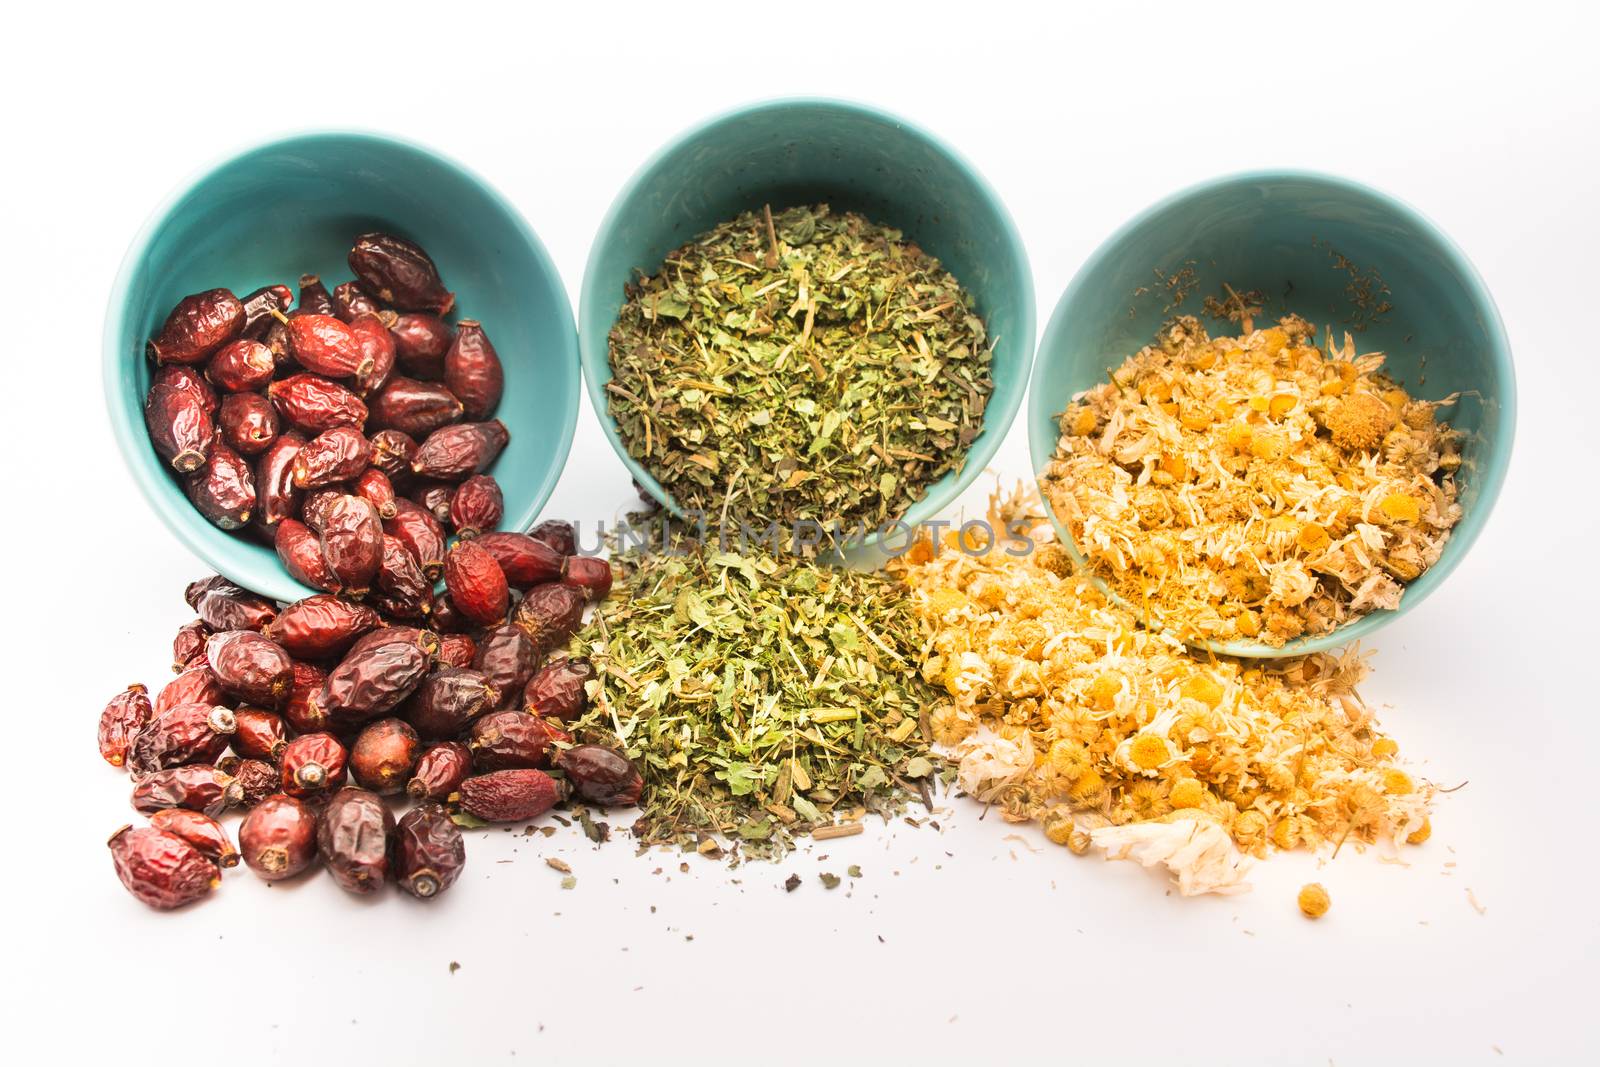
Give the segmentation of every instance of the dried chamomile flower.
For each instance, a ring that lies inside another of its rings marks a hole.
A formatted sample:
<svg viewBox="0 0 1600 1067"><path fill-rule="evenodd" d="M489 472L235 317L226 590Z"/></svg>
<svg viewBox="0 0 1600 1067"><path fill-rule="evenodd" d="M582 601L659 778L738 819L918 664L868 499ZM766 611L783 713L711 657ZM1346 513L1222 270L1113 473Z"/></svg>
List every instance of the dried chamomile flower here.
<svg viewBox="0 0 1600 1067"><path fill-rule="evenodd" d="M1382 374L1382 353L1358 355L1347 333L1342 347L1318 346L1310 323L1290 315L1274 326L1231 338L1210 338L1195 318L1177 319L1101 384L1077 397L1061 417L1062 436L1043 478L1045 492L1095 574L1148 622L1190 641L1252 640L1278 646L1301 636L1325 634L1366 613L1398 607L1406 585L1434 564L1461 513L1454 476L1460 464L1459 434L1435 418L1439 403L1412 398Z"/></svg>
<svg viewBox="0 0 1600 1067"><path fill-rule="evenodd" d="M1300 911L1308 918L1317 919L1326 914L1331 905L1331 900L1325 888L1319 883L1308 883L1300 889L1297 900Z"/></svg>

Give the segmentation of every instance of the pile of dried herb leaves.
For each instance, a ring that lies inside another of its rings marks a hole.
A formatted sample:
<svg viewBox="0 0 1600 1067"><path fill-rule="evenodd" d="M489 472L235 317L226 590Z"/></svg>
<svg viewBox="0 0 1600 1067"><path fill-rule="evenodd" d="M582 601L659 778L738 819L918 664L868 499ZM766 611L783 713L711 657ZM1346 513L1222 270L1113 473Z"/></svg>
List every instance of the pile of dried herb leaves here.
<svg viewBox="0 0 1600 1067"><path fill-rule="evenodd" d="M573 653L589 657L596 669L590 711L574 729L623 748L644 772L645 788L635 834L642 844L675 844L715 856L731 845L742 855L771 858L790 850L797 835L836 836L859 831L867 813L890 817L916 798L925 801L942 767L928 754L929 710L943 695L922 678L917 666L923 633L905 586L881 575L822 567L798 558L720 552L681 541L674 552L614 556L620 581L572 645Z"/></svg>
<svg viewBox="0 0 1600 1067"><path fill-rule="evenodd" d="M792 529L799 522L816 523L833 542L840 531L876 528L900 518L934 481L959 468L980 427L992 387L990 343L970 297L939 263L896 230L823 206L745 213L668 254L659 272L631 285L610 337L609 408L626 446L685 510Z"/></svg>

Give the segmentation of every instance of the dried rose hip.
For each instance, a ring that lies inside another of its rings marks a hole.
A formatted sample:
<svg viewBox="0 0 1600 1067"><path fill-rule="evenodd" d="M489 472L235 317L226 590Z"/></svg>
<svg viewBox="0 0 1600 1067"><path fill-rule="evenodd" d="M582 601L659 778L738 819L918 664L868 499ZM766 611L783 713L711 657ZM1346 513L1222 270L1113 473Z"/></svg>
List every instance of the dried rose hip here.
<svg viewBox="0 0 1600 1067"><path fill-rule="evenodd" d="M245 818L239 829L239 845L245 864L260 877L269 882L294 877L309 867L316 855L316 814L309 804L292 796L277 793L260 801Z"/></svg>
<svg viewBox="0 0 1600 1067"><path fill-rule="evenodd" d="M381 308L355 281L348 281L335 286L332 292L332 298L337 316L347 324L361 314L376 314Z"/></svg>
<svg viewBox="0 0 1600 1067"><path fill-rule="evenodd" d="M282 646L296 659L320 660L340 655L358 638L381 624L381 617L369 607L329 594L318 594L289 605L268 628L267 635Z"/></svg>
<svg viewBox="0 0 1600 1067"><path fill-rule="evenodd" d="M305 585L336 594L342 588L338 578L334 575L322 553L320 538L307 526L297 520L285 518L278 523L274 538L275 552L291 577Z"/></svg>
<svg viewBox="0 0 1600 1067"><path fill-rule="evenodd" d="M191 502L212 523L225 530L237 529L247 524L257 499L253 474L247 461L237 452L220 442L213 442L205 461L184 479L184 488Z"/></svg>
<svg viewBox="0 0 1600 1067"><path fill-rule="evenodd" d="M342 487L310 491L305 494L300 511L301 520L315 532L320 533L324 526L326 514L333 503L345 494Z"/></svg>
<svg viewBox="0 0 1600 1067"><path fill-rule="evenodd" d="M448 889L459 876L465 864L465 846L461 833L442 806L435 804L422 804L407 813L395 827L391 848L391 867L398 883L403 890L420 899L432 898Z"/></svg>
<svg viewBox="0 0 1600 1067"><path fill-rule="evenodd" d="M388 519L393 517L396 510L395 506L396 494L390 479L382 470L375 467L369 467L360 473L352 485L353 493L371 502L378 511L380 518ZM370 442L368 442L368 453L370 456Z"/></svg>
<svg viewBox="0 0 1600 1067"><path fill-rule="evenodd" d="M164 385L190 392L198 399L208 415L215 417L219 406L218 395L199 370L191 366L173 364L157 368L152 375L151 386Z"/></svg>
<svg viewBox="0 0 1600 1067"><path fill-rule="evenodd" d="M164 686L157 695L154 705L154 715L159 716L181 704L194 703L218 704L226 701L226 695L219 681L206 662L202 662L182 671Z"/></svg>
<svg viewBox="0 0 1600 1067"><path fill-rule="evenodd" d="M470 541L456 543L447 553L444 571L445 583L453 603L465 617L481 625L492 625L504 621L509 607L509 588L504 574L493 556Z"/></svg>
<svg viewBox="0 0 1600 1067"><path fill-rule="evenodd" d="M125 763L132 740L153 716L153 710L146 686L134 683L111 699L103 710L98 727L98 743L100 754L111 766L121 767Z"/></svg>
<svg viewBox="0 0 1600 1067"><path fill-rule="evenodd" d="M458 480L482 471L494 462L509 440L509 433L499 419L486 422L464 423L443 427L430 433L421 444L412 462L412 471L421 476L446 480Z"/></svg>
<svg viewBox="0 0 1600 1067"><path fill-rule="evenodd" d="M466 419L483 420L492 413L498 404L504 388L504 373L501 361L479 322L469 319L458 322L456 339L444 358L444 383L462 402Z"/></svg>
<svg viewBox="0 0 1600 1067"><path fill-rule="evenodd" d="M242 304L229 290L219 288L187 296L170 313L157 336L149 341L146 349L158 364L173 363L190 364L199 363L241 332L245 321L245 312Z"/></svg>
<svg viewBox="0 0 1600 1067"><path fill-rule="evenodd" d="M240 757L277 762L288 742L288 731L285 719L281 715L266 710L246 707L235 710L237 728L231 741L231 749Z"/></svg>
<svg viewBox="0 0 1600 1067"><path fill-rule="evenodd" d="M410 436L398 430L380 430L369 438L372 449L372 466L386 474L391 480L410 476L410 464L418 446Z"/></svg>
<svg viewBox="0 0 1600 1067"><path fill-rule="evenodd" d="M500 771L469 777L462 782L459 791L461 809L468 814L488 822L519 822L534 818L553 807L568 796L567 786L540 770L527 768Z"/></svg>
<svg viewBox="0 0 1600 1067"><path fill-rule="evenodd" d="M284 751L280 763L280 779L282 792L300 798L331 793L342 787L346 778L347 753L345 747L329 733L311 733L302 735L289 742Z"/></svg>
<svg viewBox="0 0 1600 1067"><path fill-rule="evenodd" d="M215 436L214 422L201 397L194 391L168 384L156 384L147 394L144 410L148 434L157 453L177 471L183 473L195 471L203 464L213 445Z"/></svg>
<svg viewBox="0 0 1600 1067"><path fill-rule="evenodd" d="M349 325L330 314L305 313L289 318L286 323L291 351L296 361L311 372L331 378L350 378L371 370L373 361L356 338Z"/></svg>
<svg viewBox="0 0 1600 1067"><path fill-rule="evenodd" d="M560 578L563 557L547 544L526 534L507 532L484 532L474 539L476 544L495 557L512 588L524 589L547 582L553 582ZM468 479L463 488L476 479Z"/></svg>
<svg viewBox="0 0 1600 1067"><path fill-rule="evenodd" d="M227 343L209 360L205 373L207 380L226 392L248 392L263 388L271 381L275 368L273 355L266 345L258 341L241 338Z"/></svg>
<svg viewBox="0 0 1600 1067"><path fill-rule="evenodd" d="M414 644L387 644L350 654L332 671L317 702L327 711L334 729L344 731L387 713L397 706L414 692L432 667L432 657Z"/></svg>
<svg viewBox="0 0 1600 1067"><path fill-rule="evenodd" d="M330 429L318 435L300 449L294 461L292 473L294 485L302 489L319 488L354 479L366 469L370 459L371 447L364 434L352 427L344 426Z"/></svg>
<svg viewBox="0 0 1600 1067"><path fill-rule="evenodd" d="M382 556L375 582L377 593L373 598L374 606L388 616L398 618L421 619L431 612L433 604L433 590L416 559L398 538L385 534L383 539Z"/></svg>
<svg viewBox="0 0 1600 1067"><path fill-rule="evenodd" d="M613 583L613 573L609 560L599 557L575 555L566 557L563 563L561 579L564 583L576 587L590 599L602 600L609 594Z"/></svg>
<svg viewBox="0 0 1600 1067"><path fill-rule="evenodd" d="M578 719L586 709L588 701L586 683L595 677L594 667L586 658L568 657L551 661L540 669L528 683L523 692L523 704L528 711L567 722Z"/></svg>
<svg viewBox="0 0 1600 1067"><path fill-rule="evenodd" d="M433 628L441 634L466 634L475 627L455 606L448 594L436 595L431 621Z"/></svg>
<svg viewBox="0 0 1600 1067"><path fill-rule="evenodd" d="M372 722L363 728L351 747L349 763L351 773L358 784L381 795L400 793L412 776L421 752L421 742L415 728L400 719L391 717Z"/></svg>
<svg viewBox="0 0 1600 1067"><path fill-rule="evenodd" d="M446 547L446 534L439 522L426 510L404 497L395 500L396 515L383 523L383 529L386 534L397 539L417 560L429 580L436 580L443 572Z"/></svg>
<svg viewBox="0 0 1600 1067"><path fill-rule="evenodd" d="M194 703L179 705L164 713L156 715L134 739L128 750L126 765L135 778L141 778L160 770L191 763L213 763L225 750L236 725L232 711L225 707Z"/></svg>
<svg viewBox="0 0 1600 1067"><path fill-rule="evenodd" d="M449 521L459 537L471 538L485 531L492 531L504 515L503 494L497 481L490 475L475 475L468 478L455 488L449 502Z"/></svg>
<svg viewBox="0 0 1600 1067"><path fill-rule="evenodd" d="M521 710L503 710L482 716L472 724L467 743L472 752L474 765L480 771L549 767L556 743L571 743L571 737L566 732L534 715Z"/></svg>
<svg viewBox="0 0 1600 1067"><path fill-rule="evenodd" d="M293 485L293 462L306 439L292 430L279 435L258 458L256 468L258 522L267 529L299 513L301 494Z"/></svg>
<svg viewBox="0 0 1600 1067"><path fill-rule="evenodd" d="M231 868L239 863L240 857L225 829L212 817L199 812L181 808L169 808L151 814L150 825L156 829L180 838L214 863L223 868Z"/></svg>
<svg viewBox="0 0 1600 1067"><path fill-rule="evenodd" d="M444 288L435 265L425 251L416 243L392 234L374 232L358 236L348 257L349 264L364 290L386 304L407 311L426 311L444 315L454 307L455 296Z"/></svg>
<svg viewBox="0 0 1600 1067"><path fill-rule="evenodd" d="M471 667L476 655L476 643L473 638L465 634L452 633L440 635L440 646L436 658L439 665L447 667Z"/></svg>
<svg viewBox="0 0 1600 1067"><path fill-rule="evenodd" d="M330 569L348 595L362 596L370 589L382 561L384 534L382 522L375 507L368 501L355 495L343 494L329 504L320 517L320 537L323 555Z"/></svg>
<svg viewBox="0 0 1600 1067"><path fill-rule="evenodd" d="M371 425L377 428L398 430L414 437L423 437L461 417L463 410L461 402L444 386L401 376L393 376L372 399L369 416Z"/></svg>
<svg viewBox="0 0 1600 1067"><path fill-rule="evenodd" d="M439 523L444 524L450 522L450 501L456 487L451 483L429 479L420 479L413 476L410 480L411 484L406 495L414 502L428 511Z"/></svg>
<svg viewBox="0 0 1600 1067"><path fill-rule="evenodd" d="M174 673L179 673L190 666L190 661L204 650L205 644L210 635L209 629L202 620L197 619L179 628L174 638L172 653L173 657L172 666Z"/></svg>
<svg viewBox="0 0 1600 1067"><path fill-rule="evenodd" d="M317 274L302 274L299 280L299 298L295 316L314 315L333 315L336 309L332 296Z"/></svg>
<svg viewBox="0 0 1600 1067"><path fill-rule="evenodd" d="M583 595L574 587L561 583L547 583L530 588L517 606L511 621L529 635L541 655L563 645L581 627L585 601Z"/></svg>
<svg viewBox="0 0 1600 1067"><path fill-rule="evenodd" d="M540 653L524 632L514 625L501 625L488 631L479 638L473 667L484 675L488 682L499 694L503 707L515 701L538 669Z"/></svg>
<svg viewBox="0 0 1600 1067"><path fill-rule="evenodd" d="M228 807L243 803L247 797L242 784L234 777L211 765L191 764L155 772L137 782L132 795L132 805L138 811L148 814L171 808L194 810L215 817Z"/></svg>
<svg viewBox="0 0 1600 1067"><path fill-rule="evenodd" d="M274 764L258 759L242 759L232 771L241 795L237 805L251 809L268 796L276 794L279 788L280 780L278 769Z"/></svg>
<svg viewBox="0 0 1600 1067"><path fill-rule="evenodd" d="M363 636L354 643L346 654L347 658L362 654L375 649L392 645L405 645L414 646L423 652L432 660L436 658L440 642L439 636L430 630L408 625L386 625Z"/></svg>
<svg viewBox="0 0 1600 1067"><path fill-rule="evenodd" d="M261 339L271 352L275 362L277 376L283 376L291 372L296 365L291 352L287 329L284 321L274 315L262 334Z"/></svg>
<svg viewBox="0 0 1600 1067"><path fill-rule="evenodd" d="M454 329L439 316L423 313L400 314L390 329L395 341L398 362L408 375L425 379L440 379L443 374L444 358L454 340Z"/></svg>
<svg viewBox="0 0 1600 1067"><path fill-rule="evenodd" d="M293 665L293 682L290 696L283 713L290 727L299 734L326 731L329 725L326 713L316 701L326 681L327 673L320 668L310 664L295 661Z"/></svg>
<svg viewBox="0 0 1600 1067"><path fill-rule="evenodd" d="M271 446L280 434L280 423L276 410L266 398L256 393L230 393L221 403L217 417L217 427L224 443L243 455L252 456L259 455ZM260 489L258 484L258 502L259 506Z"/></svg>
<svg viewBox="0 0 1600 1067"><path fill-rule="evenodd" d="M572 523L561 520L547 520L535 526L527 535L534 539L543 542L562 556L577 554L576 530Z"/></svg>
<svg viewBox="0 0 1600 1067"><path fill-rule="evenodd" d="M388 872L389 839L394 830L393 817L381 799L367 790L351 787L342 789L332 796L318 817L317 846L324 864L340 887L351 893L368 894L379 891L386 881Z"/></svg>
<svg viewBox="0 0 1600 1067"><path fill-rule="evenodd" d="M350 321L350 329L362 351L362 362L355 375L355 384L358 392L367 397L381 390L393 375L397 361L395 342L389 328L398 318L392 311L382 311L374 314L360 314Z"/></svg>
<svg viewBox="0 0 1600 1067"><path fill-rule="evenodd" d="M265 335L269 326L277 321L272 312L287 312L295 296L289 286L277 284L263 287L252 292L241 301L244 311L245 321L241 332L243 336L259 340Z"/></svg>
<svg viewBox="0 0 1600 1067"><path fill-rule="evenodd" d="M556 766L564 772L578 796L591 803L606 806L628 807L637 804L643 787L642 777L636 767L624 756L610 749L596 745L581 745L558 752L555 758Z"/></svg>
<svg viewBox="0 0 1600 1067"><path fill-rule="evenodd" d="M281 647L261 634L248 630L220 632L208 641L206 651L207 662L225 692L236 699L277 708L287 700L294 680L290 655Z"/></svg>
<svg viewBox="0 0 1600 1067"><path fill-rule="evenodd" d="M402 716L427 740L446 740L456 738L479 715L497 706L500 696L482 673L470 669L444 668L426 677L402 708Z"/></svg>
<svg viewBox="0 0 1600 1067"><path fill-rule="evenodd" d="M108 842L118 877L130 893L151 907L164 910L180 907L203 897L221 882L217 866L180 837L152 828L135 829L125 825Z"/></svg>
<svg viewBox="0 0 1600 1067"><path fill-rule="evenodd" d="M207 626L214 631L241 629L263 630L276 616L276 609L270 601L245 591L220 576L214 576L190 584L185 593L185 600Z"/></svg>
<svg viewBox="0 0 1600 1067"><path fill-rule="evenodd" d="M336 383L312 374L297 374L274 382L267 388L268 395L284 419L307 434L314 435L337 426L364 427L368 417L367 406L355 393Z"/></svg>
<svg viewBox="0 0 1600 1067"><path fill-rule="evenodd" d="M472 752L463 744L451 740L431 745L423 751L418 759L413 775L406 787L406 792L414 798L442 800L457 791L461 782L473 772Z"/></svg>

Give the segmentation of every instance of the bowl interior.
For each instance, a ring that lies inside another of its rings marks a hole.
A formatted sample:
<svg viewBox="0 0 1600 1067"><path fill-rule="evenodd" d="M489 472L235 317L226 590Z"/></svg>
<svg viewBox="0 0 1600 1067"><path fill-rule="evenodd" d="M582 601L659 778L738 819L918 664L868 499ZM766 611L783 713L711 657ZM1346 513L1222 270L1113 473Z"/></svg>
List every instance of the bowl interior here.
<svg viewBox="0 0 1600 1067"><path fill-rule="evenodd" d="M558 275L537 238L513 207L475 176L427 149L371 135L319 134L275 142L234 157L197 180L158 213L130 249L109 308L106 341L107 397L119 443L148 500L177 535L222 574L258 592L289 601L310 592L285 574L270 546L213 527L193 507L148 442L141 405L153 370L143 353L144 342L183 295L223 285L241 295L270 282L294 286L301 272L319 273L329 288L352 277L345 258L354 235L378 228L408 236L425 246L456 296L459 317L480 318L506 366L506 389L497 415L510 428L511 441L492 471L504 489L507 529L526 529L553 489L570 445L577 411L580 373L571 307Z"/></svg>
<svg viewBox="0 0 1600 1067"><path fill-rule="evenodd" d="M695 236L746 210L824 202L898 228L941 261L972 295L995 343L992 370L995 383L980 436L974 441L962 469L933 484L902 520L913 526L935 515L982 469L1002 440L1022 400L1032 355L1035 327L1032 277L1019 236L998 197L966 162L922 131L872 109L833 101L779 101L743 109L689 131L649 161L622 191L599 230L586 271L580 305L580 340L587 390L598 417L619 456L639 483L676 513L678 509L659 484L627 451L607 410L605 385L611 378L607 339L624 299L623 285L639 274L658 271L666 254ZM899 550L900 530L886 538Z"/></svg>
<svg viewBox="0 0 1600 1067"><path fill-rule="evenodd" d="M1294 311L1339 339L1349 330L1360 352L1384 351L1385 369L1414 395L1437 401L1458 392L1460 400L1440 415L1467 434L1458 481L1463 514L1438 563L1409 586L1397 612L1375 612L1328 635L1292 642L1280 649L1250 641L1204 646L1231 655L1282 656L1332 648L1365 635L1425 599L1459 562L1480 532L1504 477L1514 432L1515 390L1508 344L1492 301L1468 261L1441 232L1411 209L1366 187L1334 178L1308 174L1255 174L1223 179L1174 196L1136 218L1102 245L1076 276L1051 316L1034 372L1028 420L1030 454L1036 472L1047 466L1059 434L1057 417L1074 395L1105 379L1107 373L1149 341L1163 321L1177 314L1196 314L1214 335L1238 328L1206 316L1201 305L1208 295L1225 296L1224 283L1239 292L1257 290L1267 299L1258 325Z"/></svg>

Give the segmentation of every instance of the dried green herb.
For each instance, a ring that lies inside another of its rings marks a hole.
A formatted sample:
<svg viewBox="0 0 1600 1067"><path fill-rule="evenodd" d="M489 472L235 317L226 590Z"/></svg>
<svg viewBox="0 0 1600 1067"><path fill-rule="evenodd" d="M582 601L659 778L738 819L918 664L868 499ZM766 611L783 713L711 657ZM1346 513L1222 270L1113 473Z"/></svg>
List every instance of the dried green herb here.
<svg viewBox="0 0 1600 1067"><path fill-rule="evenodd" d="M704 234L668 255L660 271L627 287L627 299L610 336L609 408L629 452L659 480L680 507L715 517L792 528L801 521L819 524L831 543L840 529L876 528L899 519L935 480L959 468L978 433L992 387L990 343L970 297L938 262L893 229L818 206L747 213Z"/></svg>
<svg viewBox="0 0 1600 1067"><path fill-rule="evenodd" d="M688 548L685 553L614 557L622 579L571 647L595 665L590 712L574 729L620 747L641 767L646 782L635 834L644 844L675 843L686 849L717 849L714 833L747 856L772 857L789 850L796 835L848 825L857 830L864 814L896 815L922 794L907 772L927 774L938 769L926 750L922 718L940 697L916 669L923 633L903 585L881 575L824 567L799 559Z"/></svg>

